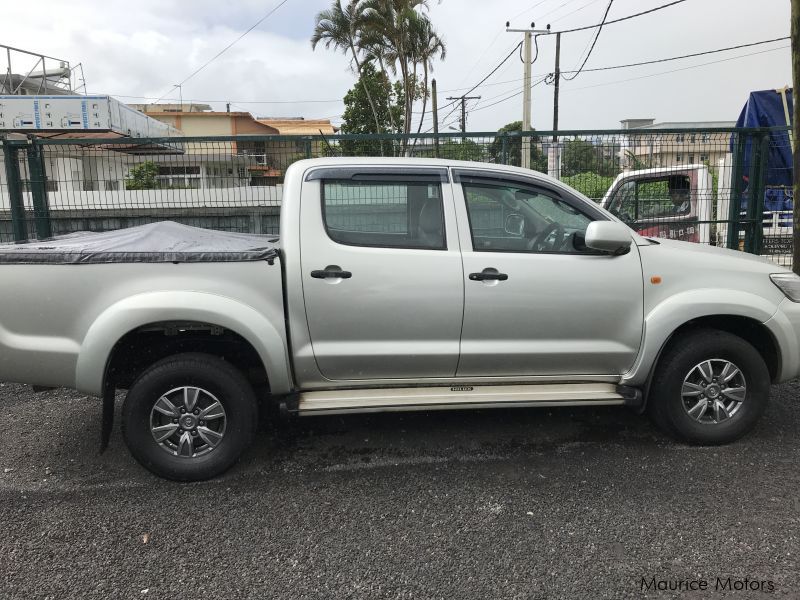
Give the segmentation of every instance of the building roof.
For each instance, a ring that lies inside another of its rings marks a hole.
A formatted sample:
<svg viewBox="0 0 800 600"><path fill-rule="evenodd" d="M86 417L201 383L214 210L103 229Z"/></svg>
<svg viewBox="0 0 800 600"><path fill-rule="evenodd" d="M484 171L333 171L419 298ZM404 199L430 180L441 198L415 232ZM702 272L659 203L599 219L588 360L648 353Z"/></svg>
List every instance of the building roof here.
<svg viewBox="0 0 800 600"><path fill-rule="evenodd" d="M721 128L730 128L735 127L735 121L692 121L688 122L666 122L656 123L639 127L636 129L674 129L691 128L698 129Z"/></svg>
<svg viewBox="0 0 800 600"><path fill-rule="evenodd" d="M331 124L329 119L280 119L266 118L264 119L256 119L259 123L276 129L280 135L319 135L320 131L327 136L336 133L337 129Z"/></svg>

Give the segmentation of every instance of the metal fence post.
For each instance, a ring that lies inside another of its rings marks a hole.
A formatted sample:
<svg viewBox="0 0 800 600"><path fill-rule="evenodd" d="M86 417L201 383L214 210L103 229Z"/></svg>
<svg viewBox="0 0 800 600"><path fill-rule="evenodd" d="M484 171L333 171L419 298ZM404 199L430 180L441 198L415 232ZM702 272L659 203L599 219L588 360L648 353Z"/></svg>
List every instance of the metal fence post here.
<svg viewBox="0 0 800 600"><path fill-rule="evenodd" d="M739 232L741 228L741 207L744 157L746 146L745 136L741 131L735 134L735 147L733 157L729 213L727 216L728 220L728 231L726 243L727 248L732 249L739 249ZM717 219L721 219L721 215L717 215Z"/></svg>
<svg viewBox="0 0 800 600"><path fill-rule="evenodd" d="M19 165L19 151L20 147L18 142L5 139L3 143L3 150L11 216L13 239L17 242L27 241L28 237L22 186Z"/></svg>
<svg viewBox="0 0 800 600"><path fill-rule="evenodd" d="M745 253L760 254L763 239L764 200L766 171L768 156L768 147L769 135L763 131L752 136L750 147L750 166L748 190L747 221L744 247Z"/></svg>
<svg viewBox="0 0 800 600"><path fill-rule="evenodd" d="M508 138L507 133L503 133L501 138L502 142L501 159L502 164L508 165Z"/></svg>
<svg viewBox="0 0 800 600"><path fill-rule="evenodd" d="M308 159L312 158L312 143L311 138L305 138L305 150L306 158Z"/></svg>
<svg viewBox="0 0 800 600"><path fill-rule="evenodd" d="M34 215L34 221L37 238L43 239L52 237L52 231L46 183L47 177L43 151L41 146L34 137L30 139L31 143L27 149L27 154Z"/></svg>

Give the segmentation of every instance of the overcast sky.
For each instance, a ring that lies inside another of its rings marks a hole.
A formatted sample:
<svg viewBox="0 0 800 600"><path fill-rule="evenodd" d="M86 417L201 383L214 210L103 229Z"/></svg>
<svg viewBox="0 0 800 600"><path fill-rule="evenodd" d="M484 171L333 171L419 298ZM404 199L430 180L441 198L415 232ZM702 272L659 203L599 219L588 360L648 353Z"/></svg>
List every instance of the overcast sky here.
<svg viewBox="0 0 800 600"><path fill-rule="evenodd" d="M4 2L4 18L0 27L2 43L82 63L89 93L113 95L125 102L143 102L163 95L178 100L176 85L270 11L279 0L140 0L132 1L106 0L39 0L35 2ZM752 48L648 66L588 73L561 84L560 129L617 128L622 118L652 117L659 121L735 120L750 91L791 85L789 40ZM275 14L182 86L184 100L210 101L220 111L229 100L233 109L251 111L254 115L338 119L344 109L341 99L355 81L345 56L320 48L312 52L309 41L317 11L329 7L330 0L289 0ZM705 51L789 35L790 0L689 0L674 7L604 28L586 68L616 65ZM600 22L607 0L443 0L439 5L433 0L429 16L447 43L448 57L434 67L442 106L446 96L461 94L487 74L522 37L505 31L505 21L511 20L513 28L551 23L554 31ZM523 64L515 56L474 93L483 99L469 103L468 130L491 131L522 116L521 96L488 106L520 89ZM541 84L533 88L533 127L542 130L551 129L553 87ZM574 69L592 39L593 31L562 35L562 69ZM668 0L616 0L610 9L609 20L664 4ZM555 38L540 39L538 60L533 66L534 77L553 70ZM749 54L753 55L702 66L695 66ZM444 124L455 124L456 112Z"/></svg>

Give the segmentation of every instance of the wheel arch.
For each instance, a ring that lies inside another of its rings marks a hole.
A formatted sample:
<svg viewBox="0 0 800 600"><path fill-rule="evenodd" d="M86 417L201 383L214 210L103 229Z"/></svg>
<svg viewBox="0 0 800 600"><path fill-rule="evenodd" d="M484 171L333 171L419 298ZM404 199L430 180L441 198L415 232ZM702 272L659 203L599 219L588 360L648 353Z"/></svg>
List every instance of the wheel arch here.
<svg viewBox="0 0 800 600"><path fill-rule="evenodd" d="M135 337L141 341L148 333L174 331L219 330L219 341L234 342L242 348L258 357L271 390L276 393L286 393L291 387L287 350L282 319L277 327L264 315L249 306L230 298L202 292L153 292L127 298L107 308L92 324L82 342L76 368L76 389L89 394L101 395L107 387L109 377L114 375L115 354ZM150 364L164 357L163 352L154 352L155 359ZM197 342L193 341L189 348L197 350Z"/></svg>
<svg viewBox="0 0 800 600"><path fill-rule="evenodd" d="M728 332L743 338L755 347L767 364L772 381L779 381L784 368L781 347L778 341L765 323L776 313L777 306L765 298L750 293L727 290L706 289L687 292L673 296L658 305L645 317L642 346L636 362L630 371L623 376L621 383L645 389L645 396L654 371L664 351L677 335L693 328L708 327Z"/></svg>

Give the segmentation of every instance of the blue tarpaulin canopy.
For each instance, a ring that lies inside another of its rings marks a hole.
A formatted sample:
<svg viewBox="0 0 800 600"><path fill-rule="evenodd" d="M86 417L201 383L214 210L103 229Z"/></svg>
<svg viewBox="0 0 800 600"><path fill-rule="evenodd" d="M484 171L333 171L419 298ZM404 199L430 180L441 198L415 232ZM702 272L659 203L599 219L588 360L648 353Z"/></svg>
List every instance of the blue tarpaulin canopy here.
<svg viewBox="0 0 800 600"><path fill-rule="evenodd" d="M766 185L764 209L769 211L792 210L793 159L788 130L777 130L770 133L770 142L765 185ZM783 96L778 90L767 90L752 92L737 121L736 127L786 127L791 124L791 117L793 109L793 99L792 88L786 92L786 108L784 105ZM750 173L752 150L752 138L748 137L745 146L742 174L746 176ZM735 150L733 136L731 142L731 151Z"/></svg>

